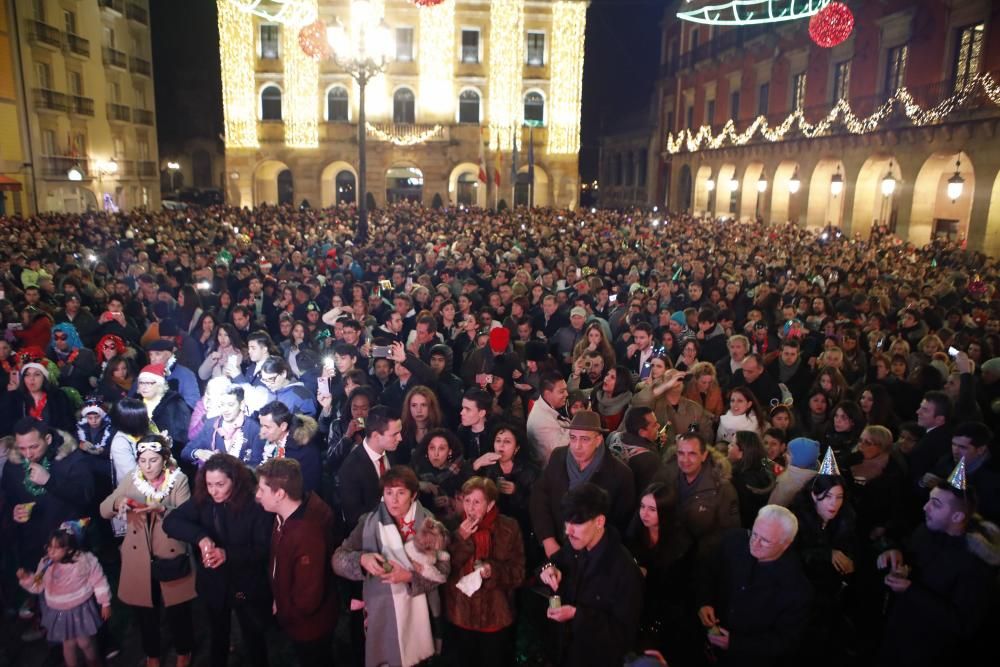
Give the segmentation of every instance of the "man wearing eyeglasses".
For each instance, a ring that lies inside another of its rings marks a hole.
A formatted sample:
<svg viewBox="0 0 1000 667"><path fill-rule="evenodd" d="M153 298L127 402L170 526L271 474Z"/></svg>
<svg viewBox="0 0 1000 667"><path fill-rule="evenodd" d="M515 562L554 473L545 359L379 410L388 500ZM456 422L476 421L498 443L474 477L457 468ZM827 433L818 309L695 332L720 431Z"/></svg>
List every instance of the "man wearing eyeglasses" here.
<svg viewBox="0 0 1000 667"><path fill-rule="evenodd" d="M795 650L806 625L812 596L812 588L803 571L797 553L788 551L798 531L798 522L791 510L775 505L767 505L759 511L748 539L745 529L735 529L726 533L713 557L704 562L698 578L697 599L698 617L706 631L709 644L720 664L743 665L766 665L779 663Z"/></svg>

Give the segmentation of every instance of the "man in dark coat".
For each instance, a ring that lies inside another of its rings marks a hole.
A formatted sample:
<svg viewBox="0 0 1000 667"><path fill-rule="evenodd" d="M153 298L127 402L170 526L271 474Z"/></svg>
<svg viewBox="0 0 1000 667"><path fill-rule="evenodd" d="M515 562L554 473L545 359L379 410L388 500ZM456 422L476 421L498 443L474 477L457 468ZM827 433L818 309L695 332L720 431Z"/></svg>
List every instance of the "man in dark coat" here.
<svg viewBox="0 0 1000 667"><path fill-rule="evenodd" d="M812 588L803 571L797 553L788 549L797 534L797 519L787 508L769 504L760 510L749 537L744 529L734 529L725 534L715 554L707 560L699 573L697 597L698 616L707 631L710 645L723 665L775 665L796 648L806 624L812 596Z"/></svg>
<svg viewBox="0 0 1000 667"><path fill-rule="evenodd" d="M566 539L561 526L561 501L567 492L586 482L590 482L606 490L612 499L612 504L607 516L613 525L624 531L635 510L635 489L633 475L628 467L609 453L604 445L599 414L581 409L568 426L570 446L555 448L542 475L533 488L529 506L532 523L537 537L549 557L561 548Z"/></svg>
<svg viewBox="0 0 1000 667"><path fill-rule="evenodd" d="M78 449L76 440L66 432L52 429L42 422L31 417L23 417L15 423L12 435L0 442L0 447L7 449L7 462L3 469L2 490L14 522L18 565L33 572L44 553L49 536L64 521L78 519L86 515L94 499L94 485L86 455Z"/></svg>
<svg viewBox="0 0 1000 667"><path fill-rule="evenodd" d="M301 667L323 667L332 663L332 637L337 619L337 594L332 569L328 566L334 550L334 513L316 493L305 494L300 466L296 460L275 457L257 468L258 479L257 500L265 510L275 515L272 532L269 566L275 616L280 626L291 641Z"/></svg>
<svg viewBox="0 0 1000 667"><path fill-rule="evenodd" d="M796 401L805 400L813 381L813 376L808 364L803 357L800 342L795 338L787 338L782 341L779 357L766 365L767 372L776 383L785 384Z"/></svg>
<svg viewBox="0 0 1000 667"><path fill-rule="evenodd" d="M381 497L379 480L390 465L387 452L395 451L401 440L401 422L386 406L377 406L370 410L366 419L366 437L360 446L355 446L344 460L339 470L337 478L338 497L345 524L345 534L349 534L354 528L362 515L375 509Z"/></svg>
<svg viewBox="0 0 1000 667"><path fill-rule="evenodd" d="M762 358L757 354L748 354L744 360L743 367L735 372L732 378L731 387L746 386L753 394L759 403L766 410L782 401L782 394L778 384L771 375L765 372L765 368Z"/></svg>
<svg viewBox="0 0 1000 667"><path fill-rule="evenodd" d="M608 492L593 483L585 482L570 490L561 500L560 515L565 524L567 543L551 556L551 561L544 566L540 574L541 581L560 596L560 605L550 604L546 617L557 623L555 664L568 666L587 665L622 665L625 656L634 646L642 608L643 586L641 573L632 556L623 546L617 530L608 524L610 504Z"/></svg>
<svg viewBox="0 0 1000 667"><path fill-rule="evenodd" d="M662 463L655 440L661 427L652 408L644 406L631 407L626 413L623 422L625 431L620 434L622 457L634 475L636 494L641 494L652 481L662 473Z"/></svg>
<svg viewBox="0 0 1000 667"><path fill-rule="evenodd" d="M878 567L890 570L884 582L895 595L884 634L880 664L903 665L975 664L974 656L988 654L995 640L983 632L991 598L994 592L997 566L1000 562L1000 537L995 526L974 520L975 493L965 488L964 465L960 463L961 476L952 475L933 489L924 507L925 521L913 534L902 550L891 550L879 556Z"/></svg>

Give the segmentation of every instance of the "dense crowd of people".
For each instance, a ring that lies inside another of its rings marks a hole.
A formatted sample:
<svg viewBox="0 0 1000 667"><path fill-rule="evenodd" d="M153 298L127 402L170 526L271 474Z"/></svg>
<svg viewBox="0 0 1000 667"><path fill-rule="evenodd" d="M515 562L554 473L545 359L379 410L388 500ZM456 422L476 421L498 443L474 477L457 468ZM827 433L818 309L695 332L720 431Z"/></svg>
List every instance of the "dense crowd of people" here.
<svg viewBox="0 0 1000 667"><path fill-rule="evenodd" d="M67 666L99 665L119 642L105 621L123 609L151 667L173 651L180 667L197 655L219 667L237 650L242 664L265 665L276 627L302 666L333 664L335 635L348 638L337 663L370 665L513 665L527 656L541 665L590 665L972 664L990 654L987 628L998 621L1000 474L994 439L1000 425L1000 300L997 261L942 239L920 249L877 227L868 239L790 225L768 226L645 211L428 209L402 203L373 214L370 239L352 236L353 208L261 207L0 218L0 537L6 545L0 591L5 611L22 619L23 640L59 644ZM198 648L193 617L207 611L208 647Z"/></svg>

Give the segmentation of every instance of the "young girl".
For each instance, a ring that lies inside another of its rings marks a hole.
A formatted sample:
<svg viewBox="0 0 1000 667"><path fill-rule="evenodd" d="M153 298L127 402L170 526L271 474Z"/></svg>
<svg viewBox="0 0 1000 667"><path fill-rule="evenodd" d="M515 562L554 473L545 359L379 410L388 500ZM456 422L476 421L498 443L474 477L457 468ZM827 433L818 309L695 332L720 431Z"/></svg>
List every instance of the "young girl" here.
<svg viewBox="0 0 1000 667"><path fill-rule="evenodd" d="M50 537L46 557L42 558L35 573L30 573L20 567L17 572L18 581L23 588L33 594L45 593L40 598L43 626L50 642L62 642L64 660L66 667L76 667L80 664L77 658L77 646L84 653L86 667L100 666L101 660L95 638L101 624L111 618L111 596L108 582L96 557L91 553L84 551L81 545L83 526L80 521L64 522Z"/></svg>

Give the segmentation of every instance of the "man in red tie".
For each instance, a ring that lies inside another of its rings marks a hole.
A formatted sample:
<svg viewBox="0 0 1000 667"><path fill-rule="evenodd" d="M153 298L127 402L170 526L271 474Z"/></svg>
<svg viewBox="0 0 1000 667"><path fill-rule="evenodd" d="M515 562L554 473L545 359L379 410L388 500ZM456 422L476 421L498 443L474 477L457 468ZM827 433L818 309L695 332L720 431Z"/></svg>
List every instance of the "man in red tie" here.
<svg viewBox="0 0 1000 667"><path fill-rule="evenodd" d="M401 440L401 420L384 406L376 406L370 410L366 422L366 435L361 445L354 448L347 456L338 473L338 480L340 503L347 531L352 530L361 515L375 509L381 496L379 489L379 479L390 466L386 452L395 451Z"/></svg>

